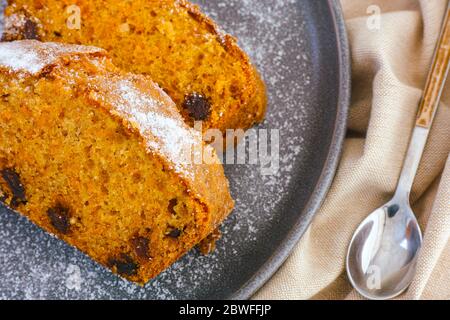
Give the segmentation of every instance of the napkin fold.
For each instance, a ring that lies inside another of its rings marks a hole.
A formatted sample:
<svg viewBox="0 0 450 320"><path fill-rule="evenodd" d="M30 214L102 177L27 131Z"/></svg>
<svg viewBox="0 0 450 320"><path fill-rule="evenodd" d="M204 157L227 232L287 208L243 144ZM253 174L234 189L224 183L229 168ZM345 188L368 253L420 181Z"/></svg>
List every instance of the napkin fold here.
<svg viewBox="0 0 450 320"><path fill-rule="evenodd" d="M395 189L414 125L419 103L436 45L448 0L341 0L352 54L352 97L348 131L341 162L331 189L323 205L311 225L286 262L267 284L255 294L254 299L362 299L351 287L345 272L345 258L348 245L355 229L368 214L389 200ZM450 299L450 85L448 81L412 191L411 202L424 234L424 241L418 264L417 274L411 286L399 299Z"/></svg>

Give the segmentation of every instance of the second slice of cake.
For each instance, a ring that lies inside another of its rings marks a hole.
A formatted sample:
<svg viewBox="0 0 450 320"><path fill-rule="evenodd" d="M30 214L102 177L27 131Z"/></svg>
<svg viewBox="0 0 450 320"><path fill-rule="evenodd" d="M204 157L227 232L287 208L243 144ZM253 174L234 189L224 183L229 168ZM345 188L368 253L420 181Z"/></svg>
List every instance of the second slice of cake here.
<svg viewBox="0 0 450 320"><path fill-rule="evenodd" d="M237 44L236 39L222 31L216 23L200 11L199 7L184 0L40 0L8 0L9 5L6 11L3 40L32 39L97 46L106 50L110 53L114 63L123 70L148 75L164 89L175 102L179 110L188 124L193 125L194 121L202 121L204 130L211 128L218 129L225 133L227 129L247 129L264 119L267 103L264 83L247 55Z"/></svg>

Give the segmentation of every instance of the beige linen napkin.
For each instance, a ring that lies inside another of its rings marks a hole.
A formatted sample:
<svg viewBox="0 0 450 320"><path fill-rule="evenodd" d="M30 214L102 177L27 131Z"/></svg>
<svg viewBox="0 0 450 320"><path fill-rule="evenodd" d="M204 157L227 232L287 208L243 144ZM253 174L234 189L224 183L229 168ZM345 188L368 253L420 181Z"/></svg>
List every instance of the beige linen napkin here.
<svg viewBox="0 0 450 320"><path fill-rule="evenodd" d="M348 133L341 162L335 180L324 204L306 233L286 262L274 276L253 298L260 299L355 299L361 298L350 286L345 273L345 257L348 244L355 229L367 214L389 200L395 188L414 123L419 102L438 37L447 0L342 0L352 56L353 90ZM424 244L419 263L417 275L411 287L401 298L412 299L450 299L450 157L450 82L446 88L414 186L411 200L424 233ZM381 13L378 25L377 12Z"/></svg>

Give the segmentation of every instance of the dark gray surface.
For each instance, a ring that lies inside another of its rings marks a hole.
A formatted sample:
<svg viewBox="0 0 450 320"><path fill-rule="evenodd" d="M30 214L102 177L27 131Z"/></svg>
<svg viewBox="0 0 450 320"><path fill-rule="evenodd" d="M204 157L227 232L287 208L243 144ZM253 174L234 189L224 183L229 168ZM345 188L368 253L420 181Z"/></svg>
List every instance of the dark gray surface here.
<svg viewBox="0 0 450 320"><path fill-rule="evenodd" d="M225 167L237 207L222 228L224 235L213 255L202 257L194 250L153 281L142 288L117 277L75 249L50 236L17 214L0 207L0 298L7 299L15 298L88 299L202 299L247 298L259 288L281 264L305 230L325 195L335 171L344 134L349 94L349 61L346 38L339 10L333 0L310 0L232 0L224 1L202 0L197 2L228 32L238 37L242 46L250 55L267 82L269 94L269 111L267 119L259 128L280 129L280 169L277 175L262 177L259 166L247 165L233 165Z"/></svg>

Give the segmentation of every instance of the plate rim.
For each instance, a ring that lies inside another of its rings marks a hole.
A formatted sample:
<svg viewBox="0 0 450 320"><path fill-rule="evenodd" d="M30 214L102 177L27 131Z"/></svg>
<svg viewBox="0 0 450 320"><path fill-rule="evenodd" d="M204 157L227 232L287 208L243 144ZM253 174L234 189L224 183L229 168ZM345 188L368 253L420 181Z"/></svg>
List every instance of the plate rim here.
<svg viewBox="0 0 450 320"><path fill-rule="evenodd" d="M313 218L322 205L334 179L339 163L341 157L347 126L351 92L351 67L350 48L343 15L342 6L338 0L326 0L332 16L336 36L339 65L339 91L337 112L333 136L325 163L320 176L312 194L301 216L306 219L298 219L296 223L287 235L278 248L272 255L246 283L239 289L228 297L229 300L248 300L276 273L289 256L308 228Z"/></svg>

